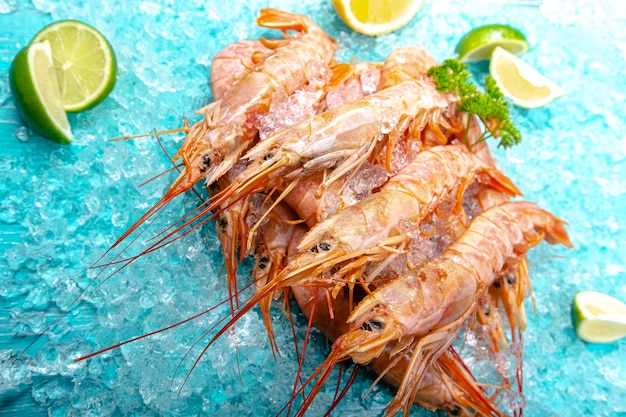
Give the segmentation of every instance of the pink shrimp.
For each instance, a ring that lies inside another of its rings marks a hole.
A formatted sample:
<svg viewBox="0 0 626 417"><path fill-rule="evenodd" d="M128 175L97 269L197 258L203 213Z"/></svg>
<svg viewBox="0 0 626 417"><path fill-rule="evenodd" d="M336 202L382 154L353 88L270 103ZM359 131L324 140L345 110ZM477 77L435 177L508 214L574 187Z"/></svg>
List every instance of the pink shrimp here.
<svg viewBox="0 0 626 417"><path fill-rule="evenodd" d="M255 263L252 273L256 283L256 288L261 290L268 280L273 280L276 274L286 265L289 247L297 244L307 229L289 207L283 204L278 204L254 237ZM278 352L271 319L270 308L274 294L269 294L259 301L259 304L271 347L274 352Z"/></svg>
<svg viewBox="0 0 626 417"><path fill-rule="evenodd" d="M326 65L330 63L337 48L335 41L310 19L305 16L275 9L261 9L256 23L263 27L282 30L285 34L289 29L298 32L298 36L272 40L261 40L263 45L275 51L236 82L232 86L221 99L204 109L205 118L187 130L186 139L173 159L181 158L185 168L163 197L138 220L113 246L117 245L176 196L191 189L201 178L206 178L207 185L212 184L232 167L258 134L254 121L257 115L266 112L274 101L283 99L307 83L307 68L311 62L321 62Z"/></svg>
<svg viewBox="0 0 626 417"><path fill-rule="evenodd" d="M387 88L405 81L412 80L423 80L427 79L426 73L432 67L439 65L438 61L421 46L408 46L394 49L388 56L383 65L381 77L381 88Z"/></svg>
<svg viewBox="0 0 626 417"><path fill-rule="evenodd" d="M572 246L564 227L564 222L531 202L511 202L492 207L473 219L467 231L456 241L436 258L396 278L364 298L351 314L348 321L351 325L350 331L341 336L336 340L328 357L315 373L321 374L303 406L304 409L317 393L335 364L349 357L357 363L366 363L381 355L390 342L399 341L405 349L396 349L394 355L404 355L412 348L412 356L396 395L387 408L386 415L394 415L403 409L407 416L415 389L419 385L425 370L449 345L465 319L472 315L476 307L478 298L492 284L497 272L517 262L522 255L545 239L550 244L560 243L568 247Z"/></svg>

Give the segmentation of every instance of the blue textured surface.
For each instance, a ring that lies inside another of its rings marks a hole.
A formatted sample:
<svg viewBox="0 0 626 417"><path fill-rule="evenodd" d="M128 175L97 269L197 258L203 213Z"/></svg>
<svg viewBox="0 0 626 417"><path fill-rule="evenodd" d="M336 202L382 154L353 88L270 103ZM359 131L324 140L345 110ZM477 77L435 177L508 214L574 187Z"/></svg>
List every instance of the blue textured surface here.
<svg viewBox="0 0 626 417"><path fill-rule="evenodd" d="M570 302L577 290L596 289L626 300L626 125L623 108L626 101L626 19L621 1L544 1L540 8L532 1L427 1L410 25L392 34L372 39L352 32L337 18L328 0L229 1L228 8L210 0L90 1L0 0L0 284L0 415L274 415L289 397L297 369L289 325L277 310L274 316L283 356L273 359L258 314L247 315L235 334L223 338L199 364L179 396L178 389L192 361L185 359L182 370L172 377L187 349L228 310L223 307L185 326L124 347L81 364L71 362L78 355L160 328L209 308L226 296L218 243L210 225L117 273L87 296L37 344L25 353L21 350L70 304L98 271L84 271L159 197L173 178L166 176L139 188L142 183L168 167L169 162L154 139L109 143L113 137L181 126L184 116L195 122L194 110L209 101L208 73L212 56L229 42L268 34L253 25L258 8L269 5L308 14L340 43L339 59L382 59L396 46L422 43L440 60L452 56L456 41L471 28L484 23L509 23L525 32L532 49L522 58L566 89L568 94L542 109L513 109L512 116L524 135L524 143L508 151L495 150L499 165L532 200L567 220L575 250L541 245L530 254L531 272L537 312L528 302L529 324L524 337L525 416L626 416L626 340L604 346L587 345L576 338L569 319ZM14 56L45 23L69 17L93 24L107 36L118 54L119 81L111 96L94 110L69 117L77 140L70 146L56 145L28 132L19 120L9 93L7 71ZM392 393L382 388L362 401L360 397L372 380L362 375L336 411L336 415L379 415ZM197 204L197 197L190 194L172 204L153 227L159 231ZM309 346L305 372L310 373L328 351L327 341L316 335ZM309 414L322 415L335 389L330 385ZM171 154L180 146L180 135L161 138ZM304 332L303 319L298 318L300 338ZM482 75L486 69L479 66L471 69Z"/></svg>

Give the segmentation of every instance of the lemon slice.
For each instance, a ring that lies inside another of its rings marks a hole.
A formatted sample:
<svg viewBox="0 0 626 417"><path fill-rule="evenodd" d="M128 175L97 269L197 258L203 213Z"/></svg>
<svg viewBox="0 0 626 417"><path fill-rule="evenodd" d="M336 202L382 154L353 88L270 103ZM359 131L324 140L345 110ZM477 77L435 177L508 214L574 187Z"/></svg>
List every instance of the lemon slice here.
<svg viewBox="0 0 626 417"><path fill-rule="evenodd" d="M405 26L415 15L421 7L423 0L331 0L340 18L352 29L360 33L373 36L379 35L391 32Z"/></svg>
<svg viewBox="0 0 626 417"><path fill-rule="evenodd" d="M503 48L516 55L520 55L528 51L529 44L524 34L517 29L507 25L501 24L491 24L474 28L463 37L456 46L455 51L459 56L459 60L463 62L476 62L490 59L493 51L497 47Z"/></svg>
<svg viewBox="0 0 626 417"><path fill-rule="evenodd" d="M594 291L581 291L576 294L573 301L571 310L573 325L578 337L587 342L592 343L609 343L620 339L626 336L626 304L606 294Z"/></svg>
<svg viewBox="0 0 626 417"><path fill-rule="evenodd" d="M16 106L23 119L32 130L46 138L62 144L70 143L73 137L67 116L62 104L52 57L51 49L48 41L32 44L19 51L13 61L9 71L9 82Z"/></svg>
<svg viewBox="0 0 626 417"><path fill-rule="evenodd" d="M94 28L84 23L73 20L62 20L48 25L35 35L31 43L36 43L45 40L49 41L59 84L62 104L67 112L77 112L91 109L107 97L115 85L117 74L116 58L111 46L104 36Z"/></svg>
<svg viewBox="0 0 626 417"><path fill-rule="evenodd" d="M556 98L565 94L564 90L556 84L542 75L528 64L511 53L500 47L496 47L493 51L489 68L490 74L495 80L502 93L513 101L513 103L521 107L528 108L534 108L543 106L551 102Z"/></svg>

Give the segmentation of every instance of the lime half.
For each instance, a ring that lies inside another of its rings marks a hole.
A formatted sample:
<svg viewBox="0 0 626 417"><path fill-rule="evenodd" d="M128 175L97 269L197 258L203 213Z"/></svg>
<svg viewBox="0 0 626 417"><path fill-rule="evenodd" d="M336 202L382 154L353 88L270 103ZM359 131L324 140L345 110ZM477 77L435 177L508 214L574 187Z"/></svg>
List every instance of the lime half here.
<svg viewBox="0 0 626 417"><path fill-rule="evenodd" d="M579 338L590 343L608 343L616 341L626 336L626 304L606 294L594 291L581 291L576 294L573 300L571 309L573 326Z"/></svg>
<svg viewBox="0 0 626 417"><path fill-rule="evenodd" d="M14 59L9 71L9 81L17 109L26 123L33 131L50 140L63 144L70 143L73 138L69 122L61 101L56 74L53 63L51 49L48 41L32 44L20 50Z"/></svg>
<svg viewBox="0 0 626 417"><path fill-rule="evenodd" d="M373 36L379 35L391 32L405 26L416 15L424 0L332 0L332 3L341 19L352 29L360 33Z"/></svg>
<svg viewBox="0 0 626 417"><path fill-rule="evenodd" d="M520 55L529 50L529 44L526 38L519 30L507 25L499 24L491 24L478 27L470 31L460 40L454 51L459 55L459 60L465 62L476 62L490 59L493 51L496 47L500 47L516 55Z"/></svg>
<svg viewBox="0 0 626 417"><path fill-rule="evenodd" d="M67 112L77 112L87 110L95 106L107 97L115 85L117 74L117 66L115 54L111 46L104 36L96 29L84 23L73 20L64 20L50 24L36 34L31 43L36 43L45 40L49 42L56 71L62 103Z"/></svg>
<svg viewBox="0 0 626 417"><path fill-rule="evenodd" d="M543 106L549 103L555 99L565 94L564 90L552 81L548 79L524 61L507 51L497 46L493 52L490 64L490 74L495 80L502 93L509 98L518 106L526 108L534 108Z"/></svg>

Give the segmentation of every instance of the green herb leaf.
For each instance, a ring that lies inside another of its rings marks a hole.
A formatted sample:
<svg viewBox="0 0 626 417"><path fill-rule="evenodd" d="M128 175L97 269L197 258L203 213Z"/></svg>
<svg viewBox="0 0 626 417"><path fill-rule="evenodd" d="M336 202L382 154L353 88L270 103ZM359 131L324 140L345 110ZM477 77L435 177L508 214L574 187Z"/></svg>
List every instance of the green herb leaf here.
<svg viewBox="0 0 626 417"><path fill-rule="evenodd" d="M481 93L476 86L469 81L471 74L467 70L467 65L455 59L447 59L439 66L431 68L428 72L435 82L439 91L450 92L460 97L459 111L465 112L476 115L483 123L486 129L479 142L490 136L501 139L499 145L507 148L519 143L522 139L521 135L511 121L508 109L508 103L492 76L485 77L485 93Z"/></svg>

